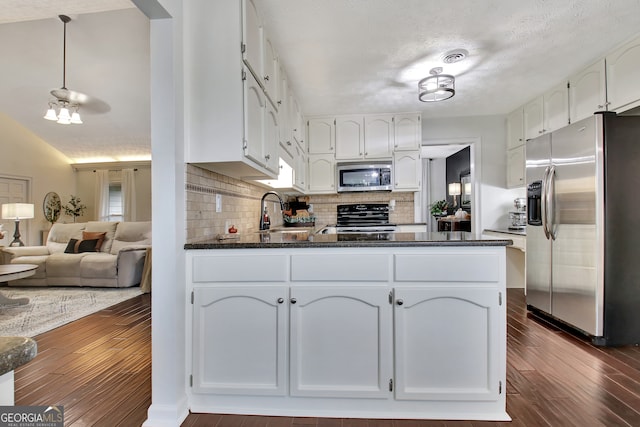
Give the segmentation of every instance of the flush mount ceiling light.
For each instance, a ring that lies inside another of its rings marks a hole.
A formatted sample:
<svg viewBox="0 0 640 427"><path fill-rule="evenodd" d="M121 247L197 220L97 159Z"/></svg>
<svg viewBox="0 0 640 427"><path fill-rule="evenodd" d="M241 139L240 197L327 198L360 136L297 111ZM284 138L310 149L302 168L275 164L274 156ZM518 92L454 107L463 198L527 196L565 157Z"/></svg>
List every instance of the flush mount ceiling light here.
<svg viewBox="0 0 640 427"><path fill-rule="evenodd" d="M49 107L43 119L54 121L60 124L83 124L78 110L81 102L86 96L80 93L72 91L66 88L66 25L72 19L65 15L59 15L60 20L62 21L64 26L63 35L63 76L62 87L59 89L53 89L50 93L56 99L49 101ZM56 108L60 109L56 114ZM70 109L74 112L70 114Z"/></svg>
<svg viewBox="0 0 640 427"><path fill-rule="evenodd" d="M423 102L434 102L448 99L454 96L455 92L455 80L454 76L446 74L441 74L443 70L441 67L431 68L430 72L431 76L425 78L419 81L418 85L419 91L419 100Z"/></svg>

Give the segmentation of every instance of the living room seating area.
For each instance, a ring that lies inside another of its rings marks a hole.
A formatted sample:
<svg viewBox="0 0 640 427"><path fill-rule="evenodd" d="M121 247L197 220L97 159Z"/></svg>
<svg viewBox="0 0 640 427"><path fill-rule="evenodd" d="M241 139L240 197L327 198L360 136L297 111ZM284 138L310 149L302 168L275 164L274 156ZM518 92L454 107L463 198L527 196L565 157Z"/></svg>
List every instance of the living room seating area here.
<svg viewBox="0 0 640 427"><path fill-rule="evenodd" d="M146 255L151 247L151 222L119 222L91 221L86 223L52 224L45 246L2 247L3 263L22 264L36 264L38 268L33 276L9 282L9 286L79 286L102 287L131 287L141 283Z"/></svg>

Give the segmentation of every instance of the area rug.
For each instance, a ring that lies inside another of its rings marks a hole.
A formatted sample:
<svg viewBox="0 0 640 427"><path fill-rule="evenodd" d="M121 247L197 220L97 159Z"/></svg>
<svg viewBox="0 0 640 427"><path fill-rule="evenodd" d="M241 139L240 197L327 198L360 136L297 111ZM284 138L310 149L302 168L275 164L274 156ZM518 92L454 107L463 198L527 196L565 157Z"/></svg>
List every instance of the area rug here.
<svg viewBox="0 0 640 427"><path fill-rule="evenodd" d="M1 287L0 291L6 296L12 298L28 297L30 301L28 305L15 306L0 305L0 336L17 336L32 337L134 297L142 293L139 287L125 288L20 288Z"/></svg>

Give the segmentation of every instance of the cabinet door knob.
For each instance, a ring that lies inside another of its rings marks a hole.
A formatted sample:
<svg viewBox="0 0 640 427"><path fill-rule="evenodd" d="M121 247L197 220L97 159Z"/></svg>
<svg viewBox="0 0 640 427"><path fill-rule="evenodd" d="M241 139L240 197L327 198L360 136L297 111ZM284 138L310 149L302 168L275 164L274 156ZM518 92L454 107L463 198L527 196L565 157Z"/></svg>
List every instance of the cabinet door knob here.
<svg viewBox="0 0 640 427"><path fill-rule="evenodd" d="M268 154L266 156L265 154L265 159L268 160L272 157Z"/></svg>
<svg viewBox="0 0 640 427"><path fill-rule="evenodd" d="M296 304L297 302L298 301L294 298L291 298L290 301L291 304Z"/></svg>
<svg viewBox="0 0 640 427"><path fill-rule="evenodd" d="M269 81L269 77L267 74L265 77L264 75L264 80L267 81Z"/></svg>
<svg viewBox="0 0 640 427"><path fill-rule="evenodd" d="M396 302L397 305L402 306L404 303L402 299L398 299Z"/></svg>
<svg viewBox="0 0 640 427"><path fill-rule="evenodd" d="M284 298L281 297L277 299L277 301L280 305L281 304L284 302Z"/></svg>

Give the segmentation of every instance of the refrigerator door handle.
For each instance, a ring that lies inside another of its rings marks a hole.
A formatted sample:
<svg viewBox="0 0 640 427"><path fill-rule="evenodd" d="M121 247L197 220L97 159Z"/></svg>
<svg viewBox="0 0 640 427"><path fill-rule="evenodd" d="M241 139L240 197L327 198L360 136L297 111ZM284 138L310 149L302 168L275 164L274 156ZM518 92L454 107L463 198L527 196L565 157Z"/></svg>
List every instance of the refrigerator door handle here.
<svg viewBox="0 0 640 427"><path fill-rule="evenodd" d="M555 225L555 206L554 202L555 198L555 166L551 166L548 173L547 180L548 180L546 197L548 199L546 204L548 212L547 213L547 221L548 233L552 240L556 240Z"/></svg>
<svg viewBox="0 0 640 427"><path fill-rule="evenodd" d="M546 239L550 240L550 236L548 226L548 175L551 167L546 167L544 172L542 181L541 202L541 206L542 226Z"/></svg>

